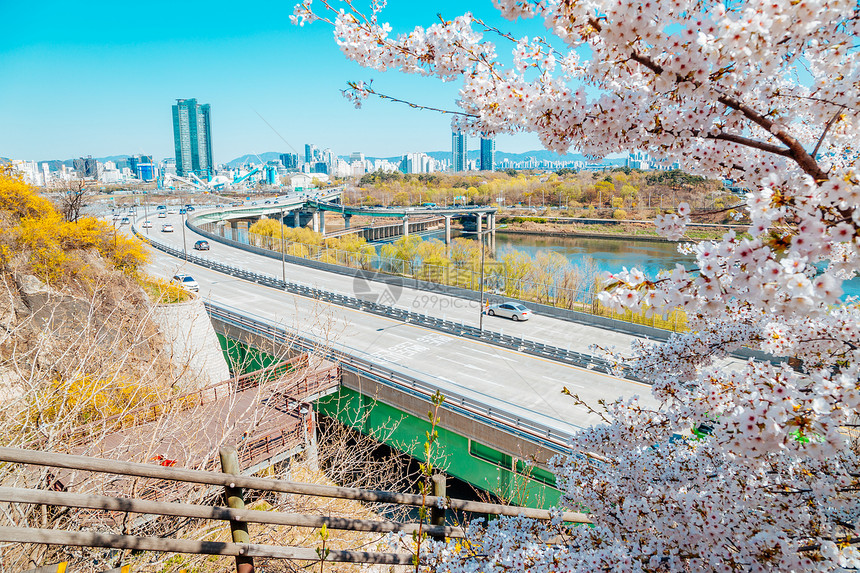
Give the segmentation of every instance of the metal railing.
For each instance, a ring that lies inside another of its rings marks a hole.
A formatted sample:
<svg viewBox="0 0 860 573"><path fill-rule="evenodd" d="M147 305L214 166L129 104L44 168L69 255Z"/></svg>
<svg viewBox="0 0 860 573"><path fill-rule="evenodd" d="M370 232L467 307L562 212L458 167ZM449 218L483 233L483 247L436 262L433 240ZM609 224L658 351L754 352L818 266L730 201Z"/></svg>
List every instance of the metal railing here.
<svg viewBox="0 0 860 573"><path fill-rule="evenodd" d="M257 317L251 317L245 312L208 302L204 305L212 318L280 343L290 343L306 351L312 351L323 355L328 360L339 363L342 369L367 377L387 386L429 402L439 388L434 385L340 350L325 347L313 340L288 332L283 328ZM445 390L443 408L520 438L528 440L556 453L571 455L572 434L512 414L504 410L454 392Z"/></svg>

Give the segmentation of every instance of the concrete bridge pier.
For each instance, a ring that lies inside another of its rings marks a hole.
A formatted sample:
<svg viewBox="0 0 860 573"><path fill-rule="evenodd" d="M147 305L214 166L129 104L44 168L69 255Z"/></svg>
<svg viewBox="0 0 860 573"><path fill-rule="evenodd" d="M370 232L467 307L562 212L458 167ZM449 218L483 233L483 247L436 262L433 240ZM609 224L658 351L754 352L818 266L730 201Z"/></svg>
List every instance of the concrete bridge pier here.
<svg viewBox="0 0 860 573"><path fill-rule="evenodd" d="M449 215L444 215L444 224L445 236L444 240L446 245L449 245L451 241L451 221L452 217Z"/></svg>
<svg viewBox="0 0 860 573"><path fill-rule="evenodd" d="M324 216L322 211L318 210L311 213L311 225L314 232L320 233L324 233Z"/></svg>
<svg viewBox="0 0 860 573"><path fill-rule="evenodd" d="M404 236L408 236L409 232L409 220L408 215L404 215L403 220L403 226L402 235Z"/></svg>
<svg viewBox="0 0 860 573"><path fill-rule="evenodd" d="M476 232L479 237L481 236L482 230L482 224L483 214L481 213L477 213L476 216Z"/></svg>
<svg viewBox="0 0 860 573"><path fill-rule="evenodd" d="M287 214L284 219L284 223L293 228L299 228L308 225L313 219L313 212L301 209L296 209L291 212L291 214Z"/></svg>
<svg viewBox="0 0 860 573"><path fill-rule="evenodd" d="M344 228L346 229L350 229L351 227L351 221L352 215L348 214L343 214L344 224Z"/></svg>

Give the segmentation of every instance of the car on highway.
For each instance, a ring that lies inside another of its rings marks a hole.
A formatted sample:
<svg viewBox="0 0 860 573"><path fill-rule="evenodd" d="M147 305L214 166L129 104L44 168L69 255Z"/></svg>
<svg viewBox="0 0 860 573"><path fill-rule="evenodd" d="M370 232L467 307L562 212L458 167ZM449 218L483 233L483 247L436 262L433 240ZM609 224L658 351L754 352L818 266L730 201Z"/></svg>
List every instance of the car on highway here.
<svg viewBox="0 0 860 573"><path fill-rule="evenodd" d="M156 207L156 210L159 211L165 210L166 212L167 207L164 205L160 205Z"/></svg>
<svg viewBox="0 0 860 573"><path fill-rule="evenodd" d="M186 208L180 208L179 210L179 214L186 214L187 211Z"/></svg>
<svg viewBox="0 0 860 573"><path fill-rule="evenodd" d="M153 226L152 222L148 220L147 220L142 223L142 228L152 228Z"/></svg>
<svg viewBox="0 0 860 573"><path fill-rule="evenodd" d="M161 232L165 233L174 231L174 228L172 224L163 224L162 227Z"/></svg>
<svg viewBox="0 0 860 573"><path fill-rule="evenodd" d="M167 216L166 212L164 211L162 211L158 213L158 218L166 218Z"/></svg>
<svg viewBox="0 0 860 573"><path fill-rule="evenodd" d="M199 292L199 286L195 279L189 275L185 274L177 274L172 277L172 280L179 283L183 287L190 291Z"/></svg>
<svg viewBox="0 0 860 573"><path fill-rule="evenodd" d="M210 246L208 241L204 240L199 240L194 243L193 249L201 251L206 250L206 251L210 250Z"/></svg>
<svg viewBox="0 0 860 573"><path fill-rule="evenodd" d="M120 222L120 225L125 225L130 224L130 219L127 217L123 217Z"/></svg>
<svg viewBox="0 0 860 573"><path fill-rule="evenodd" d="M189 206L186 206L186 211L189 212L193 212L195 209L195 207L191 205L187 205Z"/></svg>
<svg viewBox="0 0 860 573"><path fill-rule="evenodd" d="M528 320L532 314L532 311L520 303L512 302L506 302L504 303L492 305L488 307L486 313L490 316L500 316L509 318L514 321L519 321Z"/></svg>

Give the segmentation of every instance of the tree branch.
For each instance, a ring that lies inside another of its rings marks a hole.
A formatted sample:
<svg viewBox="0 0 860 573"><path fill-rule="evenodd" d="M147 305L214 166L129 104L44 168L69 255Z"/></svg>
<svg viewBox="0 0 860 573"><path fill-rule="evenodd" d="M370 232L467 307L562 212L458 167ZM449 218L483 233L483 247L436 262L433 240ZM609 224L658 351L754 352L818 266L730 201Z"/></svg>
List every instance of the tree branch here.
<svg viewBox="0 0 860 573"><path fill-rule="evenodd" d="M790 158L792 158L791 150L772 144L756 140L738 135L721 132L715 135L706 134L699 136L708 139L712 139L728 141L770 153Z"/></svg>
<svg viewBox="0 0 860 573"><path fill-rule="evenodd" d="M417 104L391 96L384 94L373 89L367 84L360 88L355 82L347 82L351 89L357 91L363 91L369 95L373 95L381 99L404 104L412 108L438 112L444 114L460 115L466 117L471 117L476 118L480 116L466 112L450 110ZM345 94L349 90L340 90Z"/></svg>
<svg viewBox="0 0 860 573"><path fill-rule="evenodd" d="M835 123L838 118L841 117L842 112L845 108L845 106L840 106L836 112L826 125L816 145L811 154L814 159L817 155L818 151L826 136L828 132Z"/></svg>

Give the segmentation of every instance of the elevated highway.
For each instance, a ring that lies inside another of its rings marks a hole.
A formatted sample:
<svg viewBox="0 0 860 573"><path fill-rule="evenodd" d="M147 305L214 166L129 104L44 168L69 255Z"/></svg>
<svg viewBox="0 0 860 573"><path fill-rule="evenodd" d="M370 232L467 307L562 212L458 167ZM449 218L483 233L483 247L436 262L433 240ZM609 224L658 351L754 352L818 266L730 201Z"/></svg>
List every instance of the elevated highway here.
<svg viewBox="0 0 860 573"><path fill-rule="evenodd" d="M206 300L244 311L314 339L317 343L401 372L438 388L443 394L447 391L465 396L521 418L535 421L560 432L570 434L580 428L600 422L600 417L561 394L565 386L594 406L600 400L639 395L649 404L653 404L648 386L595 371L436 331L397 320L294 295L232 277L156 252L151 271L167 278L177 272L191 273L200 285L200 295ZM589 352L588 346L596 341L608 346L629 345L630 336L545 317L536 316L529 322L515 323L499 318L488 320L491 328ZM477 323L478 303L441 295L430 301L426 292L405 290L398 295L397 306L417 308L427 313ZM278 277L282 270L280 262L213 242L207 256L234 265ZM317 286L353 291L356 283L343 277L295 265L283 266L291 280L301 276L303 281ZM155 238L182 250L182 232L161 233L151 230ZM189 247L200 237L187 228L185 240ZM181 225L180 219L174 215L174 223Z"/></svg>
<svg viewBox="0 0 860 573"><path fill-rule="evenodd" d="M279 198L277 203L235 206L212 210L190 216L196 224L215 223L227 224L233 228L247 227L260 218L280 218L284 224L294 227L310 224L314 231L327 235L325 225L325 213L339 214L344 220L344 229L337 232L337 236L351 232L361 233L369 240L384 238L397 234L405 235L425 230L430 223L444 225L446 245L451 241L451 219L460 219L464 224L465 232L480 233L485 230L494 232L497 208L485 206L468 206L445 208L409 207L392 207L388 208L353 206L346 206L340 203L341 189L329 191L322 191L313 196L302 194L290 194ZM351 219L356 215L374 218L401 219L400 225L389 225L390 229L374 226L352 230Z"/></svg>

